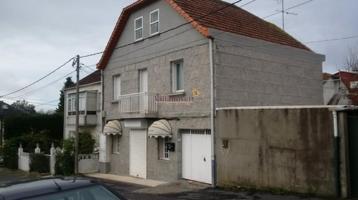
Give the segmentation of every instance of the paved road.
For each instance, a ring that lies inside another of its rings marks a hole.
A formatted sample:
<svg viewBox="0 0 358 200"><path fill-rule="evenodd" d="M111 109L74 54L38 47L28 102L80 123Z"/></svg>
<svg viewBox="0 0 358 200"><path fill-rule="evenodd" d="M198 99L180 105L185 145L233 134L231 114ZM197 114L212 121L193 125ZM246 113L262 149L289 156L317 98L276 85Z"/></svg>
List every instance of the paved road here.
<svg viewBox="0 0 358 200"><path fill-rule="evenodd" d="M261 199L270 200L290 200L311 199L315 199L319 200L319 198L302 197L290 195L275 195L266 193L254 192L237 192L229 191L221 189L215 189L205 186L194 183L190 183L183 181L178 182L153 188L150 188L131 184L108 181L101 180L101 181L121 194L130 200L170 200L174 199L189 200L205 199L210 200L232 200L236 199L257 200Z"/></svg>
<svg viewBox="0 0 358 200"><path fill-rule="evenodd" d="M265 193L253 192L235 192L219 189L214 189L205 185L196 183L192 183L185 181L181 181L152 188L138 185L125 183L102 180L98 180L107 185L121 194L130 200L172 200L176 199L185 200L195 200L199 199L216 200L231 200L235 199L256 200L262 199L269 200L284 200L317 199L319 198L307 198L290 195L274 195ZM32 173L31 174L15 170L11 170L0 167L0 185L14 181L35 179L40 175Z"/></svg>
<svg viewBox="0 0 358 200"><path fill-rule="evenodd" d="M17 170L11 170L6 168L0 167L0 185L1 185L12 182L27 180L35 179L35 178L39 177L39 174L35 173L28 173Z"/></svg>

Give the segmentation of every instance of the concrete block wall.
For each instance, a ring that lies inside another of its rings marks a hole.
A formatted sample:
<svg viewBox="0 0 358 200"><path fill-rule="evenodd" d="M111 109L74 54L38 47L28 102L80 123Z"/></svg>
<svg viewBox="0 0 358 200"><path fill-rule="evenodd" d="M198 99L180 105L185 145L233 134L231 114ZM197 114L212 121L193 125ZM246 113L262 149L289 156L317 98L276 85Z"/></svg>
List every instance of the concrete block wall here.
<svg viewBox="0 0 358 200"><path fill-rule="evenodd" d="M217 181L219 186L236 185L260 188L278 188L296 192L309 193L313 193L326 196L335 195L335 181L333 161L334 157L333 146L333 121L332 112L326 108L306 108L284 109L234 109L220 110L217 112L216 125L216 146L215 146L217 161ZM223 147L223 141L228 141L228 148Z"/></svg>
<svg viewBox="0 0 358 200"><path fill-rule="evenodd" d="M322 62L325 57L308 51L271 43L243 36L226 33L212 29L211 32L215 39L215 47L214 51L215 61L215 72L216 102L217 107L250 106L285 105L319 105L323 104L322 74Z"/></svg>

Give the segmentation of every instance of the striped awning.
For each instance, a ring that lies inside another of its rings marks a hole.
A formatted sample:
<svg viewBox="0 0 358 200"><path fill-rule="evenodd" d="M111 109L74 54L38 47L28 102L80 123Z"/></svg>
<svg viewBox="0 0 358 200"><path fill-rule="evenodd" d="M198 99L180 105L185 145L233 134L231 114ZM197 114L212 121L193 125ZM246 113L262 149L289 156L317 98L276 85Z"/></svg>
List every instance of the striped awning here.
<svg viewBox="0 0 358 200"><path fill-rule="evenodd" d="M168 121L163 119L161 120L155 121L148 129L148 136L151 137L156 137L154 138L160 137L164 137L162 138L168 137L172 137L172 129Z"/></svg>
<svg viewBox="0 0 358 200"><path fill-rule="evenodd" d="M104 128L103 133L103 134L108 135L122 135L122 128L121 123L117 120L111 120L113 121L108 121Z"/></svg>

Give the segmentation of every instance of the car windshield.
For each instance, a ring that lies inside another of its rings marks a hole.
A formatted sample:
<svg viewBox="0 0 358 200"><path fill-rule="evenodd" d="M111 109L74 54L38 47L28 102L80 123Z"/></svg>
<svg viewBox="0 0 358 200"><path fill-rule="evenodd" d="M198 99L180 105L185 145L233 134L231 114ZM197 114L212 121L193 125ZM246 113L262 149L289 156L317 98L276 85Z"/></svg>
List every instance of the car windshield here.
<svg viewBox="0 0 358 200"><path fill-rule="evenodd" d="M94 186L83 188L75 189L58 193L36 197L26 199L28 200L79 200L104 200L102 199L111 200L120 200L120 198L115 195L102 186L96 185L98 186Z"/></svg>

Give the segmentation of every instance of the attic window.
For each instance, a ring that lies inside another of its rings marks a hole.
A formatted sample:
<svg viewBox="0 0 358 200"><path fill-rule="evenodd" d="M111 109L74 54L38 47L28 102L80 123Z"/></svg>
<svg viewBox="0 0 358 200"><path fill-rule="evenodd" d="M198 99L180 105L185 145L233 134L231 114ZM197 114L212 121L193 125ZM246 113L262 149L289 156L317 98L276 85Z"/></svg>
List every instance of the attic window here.
<svg viewBox="0 0 358 200"><path fill-rule="evenodd" d="M157 9L150 12L150 35L154 35L159 33L159 9Z"/></svg>
<svg viewBox="0 0 358 200"><path fill-rule="evenodd" d="M136 18L134 22L134 35L135 41L137 41L143 39L143 18L142 16L137 18Z"/></svg>

